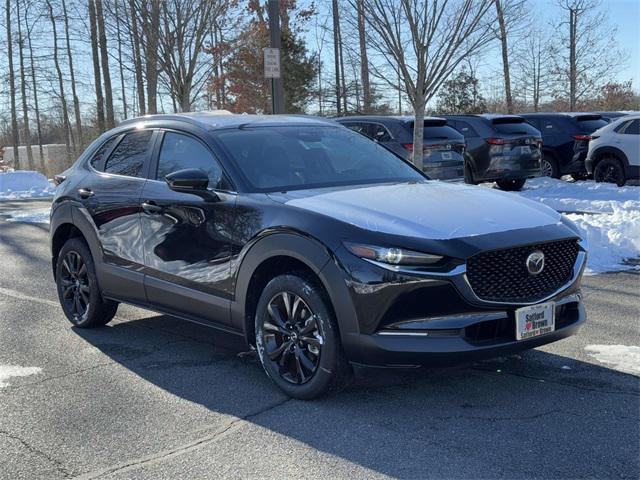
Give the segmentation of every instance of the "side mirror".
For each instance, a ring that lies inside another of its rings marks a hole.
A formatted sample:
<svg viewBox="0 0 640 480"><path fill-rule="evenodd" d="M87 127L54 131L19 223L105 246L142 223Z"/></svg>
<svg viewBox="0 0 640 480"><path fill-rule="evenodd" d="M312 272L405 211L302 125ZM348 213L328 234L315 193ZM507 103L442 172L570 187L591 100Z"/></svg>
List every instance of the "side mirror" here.
<svg viewBox="0 0 640 480"><path fill-rule="evenodd" d="M206 190L209 182L208 175L203 170L197 169L185 169L173 172L165 176L165 179L170 189L178 191L201 191Z"/></svg>

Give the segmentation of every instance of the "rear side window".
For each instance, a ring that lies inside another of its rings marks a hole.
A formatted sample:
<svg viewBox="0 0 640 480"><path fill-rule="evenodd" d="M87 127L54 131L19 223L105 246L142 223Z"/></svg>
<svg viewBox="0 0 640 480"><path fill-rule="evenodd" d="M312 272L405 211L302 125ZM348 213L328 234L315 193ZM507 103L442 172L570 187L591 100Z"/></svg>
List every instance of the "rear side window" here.
<svg viewBox="0 0 640 480"><path fill-rule="evenodd" d="M103 171L104 162L105 156L109 151L113 145L117 137L115 136L110 138L100 146L96 152L93 156L90 162L93 168L99 171Z"/></svg>
<svg viewBox="0 0 640 480"><path fill-rule="evenodd" d="M493 127L498 133L505 134L520 134L540 136L540 132L535 128L531 125L523 121L507 122L501 121L498 123L493 122Z"/></svg>
<svg viewBox="0 0 640 480"><path fill-rule="evenodd" d="M108 173L133 177L141 177L143 168L147 156L147 152L152 134L152 130L145 130L128 133L117 146L106 162L104 172Z"/></svg>
<svg viewBox="0 0 640 480"><path fill-rule="evenodd" d="M588 117L583 119L580 117L577 118L580 131L587 132L592 132L608 124L606 120L599 118Z"/></svg>
<svg viewBox="0 0 640 480"><path fill-rule="evenodd" d="M462 133L465 138L478 137L479 135L478 134L472 126L467 122L457 120L455 122L457 129L460 133Z"/></svg>
<svg viewBox="0 0 640 480"><path fill-rule="evenodd" d="M166 175L176 171L191 168L199 169L207 173L209 180L209 187L214 189L219 188L222 181L222 169L210 152L201 142L187 135L171 132L165 132L163 139L158 161L157 179L164 179Z"/></svg>
<svg viewBox="0 0 640 480"><path fill-rule="evenodd" d="M640 133L640 120L633 120L631 121L626 123L626 125L621 129L620 133L625 134L639 135Z"/></svg>

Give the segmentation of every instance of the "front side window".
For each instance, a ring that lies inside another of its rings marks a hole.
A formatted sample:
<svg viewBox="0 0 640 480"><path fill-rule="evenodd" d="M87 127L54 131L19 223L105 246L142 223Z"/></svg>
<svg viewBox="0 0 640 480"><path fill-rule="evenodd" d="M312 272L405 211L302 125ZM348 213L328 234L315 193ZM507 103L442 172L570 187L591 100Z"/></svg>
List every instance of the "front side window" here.
<svg viewBox="0 0 640 480"><path fill-rule="evenodd" d="M156 178L161 181L169 174L176 171L186 169L199 169L207 173L209 180L209 187L214 189L219 188L222 182L222 169L210 152L201 142L190 136L173 132L166 132L163 138L158 160L158 166Z"/></svg>
<svg viewBox="0 0 640 480"><path fill-rule="evenodd" d="M146 160L148 147L153 133L150 129L141 131L136 131L126 134L105 163L104 171L108 173L133 177L141 177L145 160Z"/></svg>
<svg viewBox="0 0 640 480"><path fill-rule="evenodd" d="M359 134L347 129L314 125L310 126L257 127L220 132L217 137L254 191L284 191L294 189L317 188L330 186L425 180L423 176L398 157L385 148Z"/></svg>

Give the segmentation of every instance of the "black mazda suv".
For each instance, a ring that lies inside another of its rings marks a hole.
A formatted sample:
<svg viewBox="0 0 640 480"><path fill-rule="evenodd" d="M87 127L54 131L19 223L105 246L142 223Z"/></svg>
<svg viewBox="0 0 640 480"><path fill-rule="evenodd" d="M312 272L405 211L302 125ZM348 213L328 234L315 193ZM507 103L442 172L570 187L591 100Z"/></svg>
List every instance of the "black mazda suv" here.
<svg viewBox="0 0 640 480"><path fill-rule="evenodd" d="M96 327L110 322L122 301L241 335L255 349L268 376L289 396L308 399L339 388L349 380L352 364L392 367L409 367L460 362L510 353L555 341L573 334L586 319L579 288L587 249L575 226L552 209L507 193L428 180L409 163L369 139L333 122L308 117L195 114L149 116L127 121L96 139L68 171L61 175L51 213L51 246L53 271L63 311L75 327Z"/></svg>

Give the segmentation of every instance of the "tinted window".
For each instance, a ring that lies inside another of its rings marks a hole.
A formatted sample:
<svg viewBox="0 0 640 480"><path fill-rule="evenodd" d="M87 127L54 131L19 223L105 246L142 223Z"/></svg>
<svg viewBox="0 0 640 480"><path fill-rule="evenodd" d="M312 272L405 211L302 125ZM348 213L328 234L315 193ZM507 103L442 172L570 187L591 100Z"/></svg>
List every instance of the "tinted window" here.
<svg viewBox="0 0 640 480"><path fill-rule="evenodd" d="M113 145L117 137L118 136L114 136L109 139L101 145L92 158L90 162L93 167L97 170L102 171L104 163L104 158L105 154L109 152L110 149Z"/></svg>
<svg viewBox="0 0 640 480"><path fill-rule="evenodd" d="M366 136L369 136L369 132L367 131L367 127L365 124L357 123L348 123L344 125L351 130L359 133Z"/></svg>
<svg viewBox="0 0 640 480"><path fill-rule="evenodd" d="M592 132L608 124L608 122L601 118L596 119L592 119L578 120L579 130L585 132Z"/></svg>
<svg viewBox="0 0 640 480"><path fill-rule="evenodd" d="M383 142L390 141L391 137L388 131L384 126L377 124L370 124L369 129L370 134L373 139Z"/></svg>
<svg viewBox="0 0 640 480"><path fill-rule="evenodd" d="M636 135L640 134L640 120L634 120L632 121L627 123L627 124L621 132L621 133L626 134L632 134Z"/></svg>
<svg viewBox="0 0 640 480"><path fill-rule="evenodd" d="M539 136L540 135L539 131L529 124L523 121L507 122L500 121L499 123L493 123L493 127L498 133L505 134L522 134Z"/></svg>
<svg viewBox="0 0 640 480"><path fill-rule="evenodd" d="M420 181L425 178L388 150L356 133L342 128L311 126L290 127L259 127L219 132L218 138L254 190L273 191L330 186L405 181Z"/></svg>
<svg viewBox="0 0 640 480"><path fill-rule="evenodd" d="M550 135L559 133L562 130L555 123L550 120L542 120L541 123L541 133L544 135Z"/></svg>
<svg viewBox="0 0 640 480"><path fill-rule="evenodd" d="M187 135L167 131L164 135L159 155L156 179L163 179L167 175L176 171L191 168L199 169L207 173L209 180L209 187L214 188L219 188L221 183L222 175L222 169L210 152L201 142Z"/></svg>
<svg viewBox="0 0 640 480"><path fill-rule="evenodd" d="M444 126L428 126L423 129L423 137L426 139L460 139L461 134L451 127L446 125Z"/></svg>
<svg viewBox="0 0 640 480"><path fill-rule="evenodd" d="M464 136L466 138L473 137L477 137L479 136L472 126L468 123L463 121L456 121L457 130L461 132Z"/></svg>
<svg viewBox="0 0 640 480"><path fill-rule="evenodd" d="M148 146L152 135L152 131L148 130L138 131L127 134L115 149L108 159L105 165L104 171L109 173L134 177L140 177L146 157Z"/></svg>

